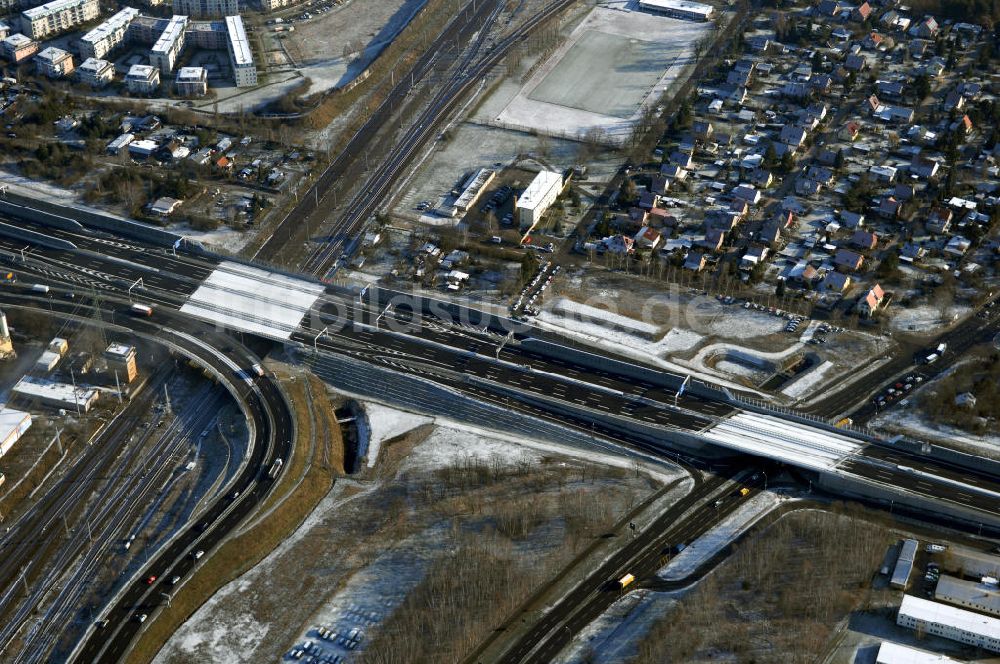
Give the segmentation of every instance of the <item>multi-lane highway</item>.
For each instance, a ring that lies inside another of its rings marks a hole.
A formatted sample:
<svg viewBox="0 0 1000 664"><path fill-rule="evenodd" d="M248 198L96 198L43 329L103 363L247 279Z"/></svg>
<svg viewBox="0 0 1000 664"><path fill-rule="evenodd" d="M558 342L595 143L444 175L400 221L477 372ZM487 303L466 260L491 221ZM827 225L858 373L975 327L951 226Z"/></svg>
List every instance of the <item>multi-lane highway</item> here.
<svg viewBox="0 0 1000 664"><path fill-rule="evenodd" d="M596 365L539 353L527 340L540 334L529 328L521 328L508 343L495 331L414 314L422 306L407 307L397 299L397 306L388 309L379 297L352 298L328 289L297 328L286 331L292 341L317 351L343 354L392 371L414 375L508 407L517 406L528 412L543 409L562 419L574 419L611 426L646 425L649 432L702 434L741 411L724 397L708 398L688 391L681 395L664 383L639 378L632 372L601 368ZM210 260L182 254L174 257L132 242L107 247L111 258L37 247L28 252L24 268L30 271L34 261L48 261L54 270L59 261L87 269L90 277L102 280L106 292L123 292L126 285L144 279L140 298L174 310L198 285L200 277L216 267ZM971 508L997 514L996 492L978 491L956 493L954 483L930 474L916 481L910 469L913 463L893 464L868 453L879 446L861 443L838 471L897 491L901 487L917 495L959 508ZM901 456L949 471L946 463L899 451ZM990 486L1000 488L989 472L958 468L979 477ZM85 240L62 231L59 237L73 240L82 250ZM807 430L812 425L794 424Z"/></svg>
<svg viewBox="0 0 1000 664"><path fill-rule="evenodd" d="M555 344L561 340L523 326L509 337L488 326L456 323L453 316L428 317L422 305L408 306L398 298L392 308L375 294L359 298L327 288L299 325L280 330L283 336L320 361L324 354L344 355L381 369L431 382L532 417L541 417L663 454L677 453L670 443L671 432L698 437L743 415L741 406L723 396L705 396L706 390L678 392L679 381L656 380L657 373L622 361L583 361L571 353L565 356L543 352L530 340L539 336ZM103 293L102 319L121 321L128 296L156 305L156 315L150 321L133 321L137 331L181 344L199 342L203 345L189 352L207 354L232 375L253 358L223 359L212 354L226 356L235 346L231 337L207 330L205 324L178 310L204 279L220 266L215 260L183 253L173 256L147 245L49 229L44 232L75 243L76 250L28 247L0 238L0 247L21 277L22 285L8 285L0 303L30 297L23 285L36 278L77 286L74 300L63 299L60 292L35 303L58 310L91 305L89 292ZM891 492L921 497L932 503L993 518L1000 517L1000 482L989 471L948 464L934 459L859 441L854 450L830 471ZM196 563L189 554L198 547L208 550L246 514L266 487L245 475L241 498L231 506L220 503L209 513L207 530L189 529L149 566L162 579L187 574ZM116 661L125 652L141 625L128 619L141 611L152 614L169 588L135 582L116 603L109 630L94 632L82 650L87 661ZM272 427L264 414L280 407L264 403L281 399L276 387L267 380L241 388L240 398L246 400L259 430ZM783 422L785 428L808 430L814 425ZM273 439L286 439L291 425L286 423L284 434ZM255 458L252 466L259 469L263 460Z"/></svg>

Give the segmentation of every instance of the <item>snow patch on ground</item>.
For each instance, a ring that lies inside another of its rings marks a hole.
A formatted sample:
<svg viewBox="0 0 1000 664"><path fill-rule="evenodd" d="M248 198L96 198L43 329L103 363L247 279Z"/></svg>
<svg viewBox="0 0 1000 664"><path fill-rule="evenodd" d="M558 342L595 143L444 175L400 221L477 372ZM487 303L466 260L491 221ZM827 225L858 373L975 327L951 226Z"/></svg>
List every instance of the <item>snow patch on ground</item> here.
<svg viewBox="0 0 1000 664"><path fill-rule="evenodd" d="M926 333L937 327L945 326L968 314L971 310L969 306L952 304L942 308L928 304L898 310L897 314L893 317L891 325L894 330L903 331L912 331Z"/></svg>
<svg viewBox="0 0 1000 664"><path fill-rule="evenodd" d="M1000 455L1000 435L993 434L975 435L954 427L928 421L916 410L911 407L897 407L880 415L872 420L871 425L878 428L888 427L902 429L919 439L923 439L929 442L941 441L965 447L987 451L995 457Z"/></svg>
<svg viewBox="0 0 1000 664"><path fill-rule="evenodd" d="M827 372L834 366L832 362L828 361L824 362L803 374L796 379L784 386L781 391L787 396L794 398L798 398L808 393L823 380Z"/></svg>
<svg viewBox="0 0 1000 664"><path fill-rule="evenodd" d="M565 298L558 298L549 310L554 314L564 317L570 317L581 320L587 320L625 331L630 334L651 337L659 336L660 327L653 324L641 321L604 309L584 304Z"/></svg>
<svg viewBox="0 0 1000 664"><path fill-rule="evenodd" d="M682 579L695 572L697 568L750 528L757 520L776 507L784 499L776 493L765 491L757 494L741 505L721 522L689 545L657 572L657 576L664 581L673 581Z"/></svg>
<svg viewBox="0 0 1000 664"><path fill-rule="evenodd" d="M362 651L369 641L368 633L400 606L408 594L423 578L429 565L439 553L447 528L446 524L438 524L404 540L389 550L383 552L371 563L354 574L345 585L313 618L313 623L301 633L297 643L311 640L323 650L323 655L349 659L350 650L340 644L320 639L317 628L322 626L341 636L348 636L354 629L358 630L356 651Z"/></svg>
<svg viewBox="0 0 1000 664"><path fill-rule="evenodd" d="M368 450L368 466L372 467L376 460L382 443L402 435L422 425L434 422L433 418L408 412L371 402L365 402L364 407L370 429L370 436Z"/></svg>

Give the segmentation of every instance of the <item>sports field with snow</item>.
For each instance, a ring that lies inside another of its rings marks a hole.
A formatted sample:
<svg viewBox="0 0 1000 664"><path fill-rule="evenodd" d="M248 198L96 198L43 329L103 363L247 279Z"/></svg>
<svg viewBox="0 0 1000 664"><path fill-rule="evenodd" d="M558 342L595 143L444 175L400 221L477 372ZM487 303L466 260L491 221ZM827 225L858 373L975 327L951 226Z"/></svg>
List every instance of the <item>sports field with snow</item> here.
<svg viewBox="0 0 1000 664"><path fill-rule="evenodd" d="M711 24L677 20L635 11L598 7L591 12L566 40L532 76L496 119L496 124L558 136L583 136L596 130L612 141L624 141L646 106L655 102L694 59L695 44L711 30Z"/></svg>

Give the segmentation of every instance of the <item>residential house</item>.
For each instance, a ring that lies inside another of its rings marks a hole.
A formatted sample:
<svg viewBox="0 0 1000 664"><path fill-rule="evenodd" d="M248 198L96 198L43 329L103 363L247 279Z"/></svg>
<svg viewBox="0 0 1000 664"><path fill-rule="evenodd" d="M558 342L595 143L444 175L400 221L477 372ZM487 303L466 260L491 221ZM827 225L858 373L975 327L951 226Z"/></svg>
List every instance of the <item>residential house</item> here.
<svg viewBox="0 0 1000 664"><path fill-rule="evenodd" d="M692 251L687 256L683 266L685 269L700 272L706 266L706 258L704 253Z"/></svg>
<svg viewBox="0 0 1000 664"><path fill-rule="evenodd" d="M712 123L708 121L697 120L692 123L692 132L696 138L704 140L710 139L714 131Z"/></svg>
<svg viewBox="0 0 1000 664"><path fill-rule="evenodd" d="M670 163L661 165L660 174L670 180L683 181L687 178L688 172L685 168L673 163Z"/></svg>
<svg viewBox="0 0 1000 664"><path fill-rule="evenodd" d="M860 72L866 69L868 64L864 55L858 54L849 54L844 61L844 67L849 71Z"/></svg>
<svg viewBox="0 0 1000 664"><path fill-rule="evenodd" d="M946 112L962 110L965 106L965 98L957 89L953 89L947 95L942 105L943 110Z"/></svg>
<svg viewBox="0 0 1000 664"><path fill-rule="evenodd" d="M898 171L895 167L883 165L877 165L870 167L869 172L876 181L886 184L892 184L896 179Z"/></svg>
<svg viewBox="0 0 1000 664"><path fill-rule="evenodd" d="M867 317L873 316L883 304L885 297L885 293L879 284L875 284L860 298L857 308L860 313Z"/></svg>
<svg viewBox="0 0 1000 664"><path fill-rule="evenodd" d="M869 251L873 250L878 245L878 239L875 233L859 229L855 231L850 240L851 247L852 246L862 250Z"/></svg>
<svg viewBox="0 0 1000 664"><path fill-rule="evenodd" d="M932 17L927 17L916 25L910 30L911 35L927 39L934 38L937 34L940 28L936 20Z"/></svg>
<svg viewBox="0 0 1000 664"><path fill-rule="evenodd" d="M863 22L868 20L872 15L873 10L867 1L863 3L852 11L851 16L852 20Z"/></svg>
<svg viewBox="0 0 1000 664"><path fill-rule="evenodd" d="M951 226L953 219L953 211L947 207L935 205L931 210L927 218L926 227L929 232L937 234L943 234L948 232Z"/></svg>
<svg viewBox="0 0 1000 664"><path fill-rule="evenodd" d="M841 248L836 251L833 260L834 265L839 269L846 271L859 271L863 264L863 256L847 249Z"/></svg>
<svg viewBox="0 0 1000 664"><path fill-rule="evenodd" d="M796 149L802 146L805 143L808 133L802 126L786 125L782 129L779 138L780 142Z"/></svg>
<svg viewBox="0 0 1000 664"><path fill-rule="evenodd" d="M741 259L741 268L751 268L757 265L763 264L770 251L768 247L757 245L751 245Z"/></svg>
<svg viewBox="0 0 1000 664"><path fill-rule="evenodd" d="M927 157L921 154L917 154L911 161L909 168L910 173L915 176L922 179L927 179L933 177L938 173L940 165L938 161Z"/></svg>
<svg viewBox="0 0 1000 664"><path fill-rule="evenodd" d="M864 214L854 212L847 210L842 210L839 214L839 216L843 226L852 230L860 228L864 225Z"/></svg>
<svg viewBox="0 0 1000 664"><path fill-rule="evenodd" d="M704 247L710 251L715 252L719 251L723 247L726 237L726 232L717 228L710 228L706 230L704 238L698 241L698 245Z"/></svg>
<svg viewBox="0 0 1000 664"><path fill-rule="evenodd" d="M821 290L829 292L842 293L846 292L850 287L852 280L850 276L839 272L828 272L823 278L819 287Z"/></svg>
<svg viewBox="0 0 1000 664"><path fill-rule="evenodd" d="M653 176L650 183L649 191L659 196L665 195L669 189L670 181L667 177L661 176Z"/></svg>
<svg viewBox="0 0 1000 664"><path fill-rule="evenodd" d="M894 188L892 195L900 201L905 201L912 200L915 194L915 190L912 184L904 183L897 183Z"/></svg>
<svg viewBox="0 0 1000 664"><path fill-rule="evenodd" d="M814 8L814 12L817 16L834 17L839 15L842 10L841 4L835 0L823 0Z"/></svg>
<svg viewBox="0 0 1000 664"><path fill-rule="evenodd" d="M955 235L950 238L943 251L945 253L958 258L964 256L971 246L971 241L961 236Z"/></svg>
<svg viewBox="0 0 1000 664"><path fill-rule="evenodd" d="M882 217L888 219L895 219L899 217L901 210L901 201L892 196L890 196L881 198L878 208L878 214Z"/></svg>
<svg viewBox="0 0 1000 664"><path fill-rule="evenodd" d="M877 80L876 83L876 87L878 94L882 97L898 100L901 99L905 91L904 83L901 81Z"/></svg>
<svg viewBox="0 0 1000 664"><path fill-rule="evenodd" d="M608 252L621 254L631 254L634 250L634 242L633 238L619 234L612 237L605 238L602 242Z"/></svg>
<svg viewBox="0 0 1000 664"><path fill-rule="evenodd" d="M648 211L657 205L658 202L656 194L650 191L640 192L640 197L638 203L638 207Z"/></svg>
<svg viewBox="0 0 1000 664"><path fill-rule="evenodd" d="M856 140L860 133L861 127L860 123L853 121L849 121L844 126L839 133L840 138L844 140L852 141Z"/></svg>
<svg viewBox="0 0 1000 664"><path fill-rule="evenodd" d="M741 184L732 190L732 196L743 200L751 204L757 204L762 198L760 191L751 185L747 184Z"/></svg>
<svg viewBox="0 0 1000 664"><path fill-rule="evenodd" d="M676 151L671 154L669 158L672 163L683 169L691 169L694 165L693 157L688 153L680 151Z"/></svg>
<svg viewBox="0 0 1000 664"><path fill-rule="evenodd" d="M647 249L654 250L658 248L662 241L662 234L657 230L646 225L637 233L633 241L635 246L641 249Z"/></svg>

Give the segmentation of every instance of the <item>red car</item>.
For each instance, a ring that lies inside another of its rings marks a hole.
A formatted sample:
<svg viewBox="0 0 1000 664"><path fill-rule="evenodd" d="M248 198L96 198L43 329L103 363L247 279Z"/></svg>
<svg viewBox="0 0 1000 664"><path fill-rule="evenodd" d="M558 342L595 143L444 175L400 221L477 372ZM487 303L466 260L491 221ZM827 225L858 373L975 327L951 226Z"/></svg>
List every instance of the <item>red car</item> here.
<svg viewBox="0 0 1000 664"><path fill-rule="evenodd" d="M155 575L150 575L146 580L147 585L151 585L156 581L158 577Z"/></svg>

